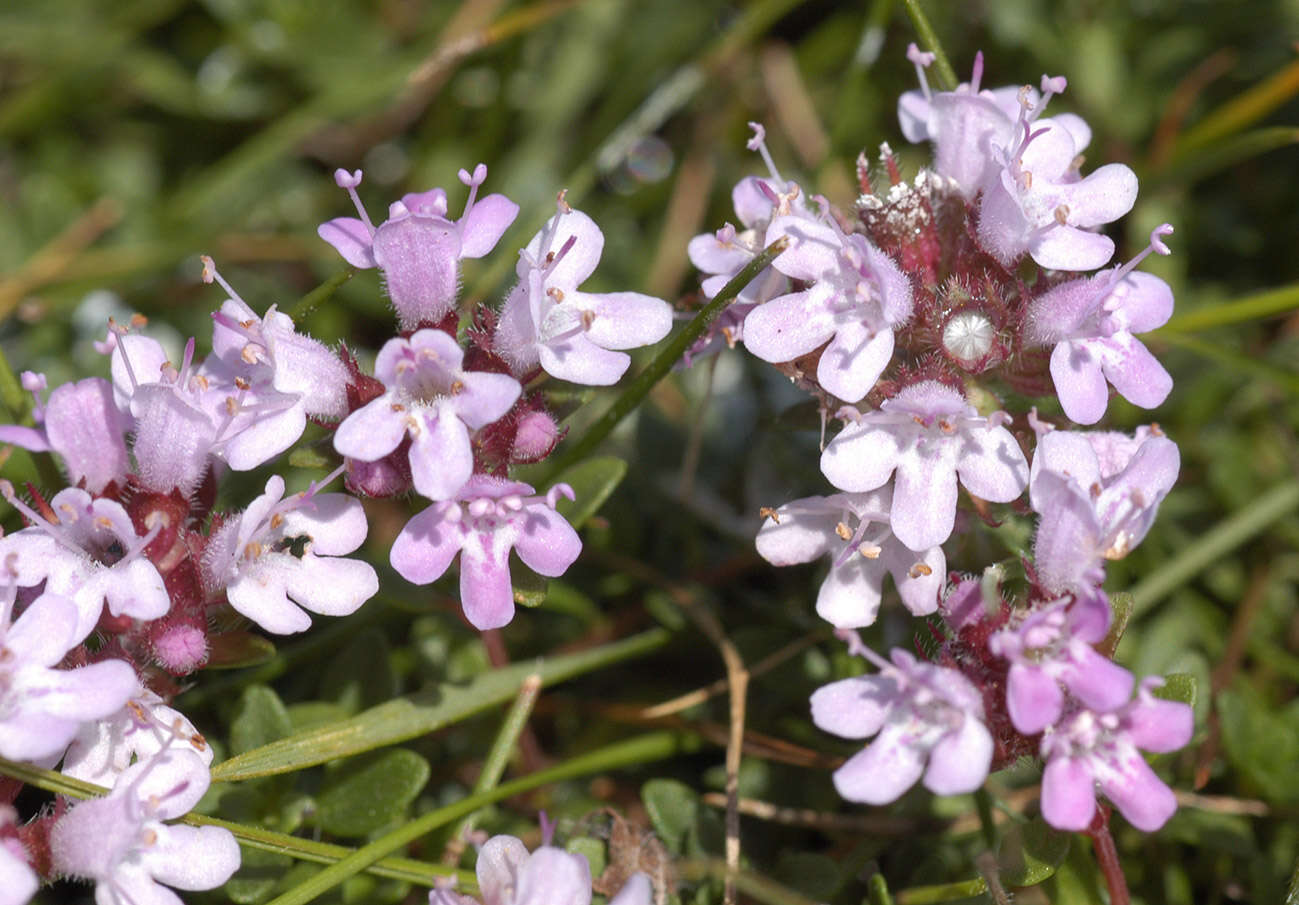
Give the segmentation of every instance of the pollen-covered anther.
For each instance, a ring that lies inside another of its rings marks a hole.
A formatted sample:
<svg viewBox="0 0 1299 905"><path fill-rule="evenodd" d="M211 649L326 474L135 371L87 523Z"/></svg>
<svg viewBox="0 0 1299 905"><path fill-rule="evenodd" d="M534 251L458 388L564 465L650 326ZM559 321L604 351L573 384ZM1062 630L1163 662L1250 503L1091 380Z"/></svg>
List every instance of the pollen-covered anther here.
<svg viewBox="0 0 1299 905"><path fill-rule="evenodd" d="M405 410L405 406L400 403L395 402L390 404L390 410L394 412L400 412Z"/></svg>
<svg viewBox="0 0 1299 905"><path fill-rule="evenodd" d="M270 520L270 527L273 529L279 529L284 521L284 517L282 513L275 513Z"/></svg>
<svg viewBox="0 0 1299 905"><path fill-rule="evenodd" d="M844 522L841 521L836 524L835 529L836 534L843 540L848 541L852 536L852 532Z"/></svg>
<svg viewBox="0 0 1299 905"><path fill-rule="evenodd" d="M733 329L729 327L722 327L720 331L729 349L734 349L737 341Z"/></svg>
<svg viewBox="0 0 1299 905"><path fill-rule="evenodd" d="M1066 226L1070 210L1067 204L1061 204L1055 208L1053 215L1057 225Z"/></svg>
<svg viewBox="0 0 1299 905"><path fill-rule="evenodd" d="M465 385L463 381L457 379L452 381L449 387L449 393L454 396L458 395L464 391Z"/></svg>
<svg viewBox="0 0 1299 905"><path fill-rule="evenodd" d="M857 552L864 558L871 560L875 560L879 558L882 552L882 548L874 543L864 542L858 546Z"/></svg>
<svg viewBox="0 0 1299 905"><path fill-rule="evenodd" d="M263 545L256 541L252 541L244 546L244 558L248 560L254 560L260 557L264 551Z"/></svg>
<svg viewBox="0 0 1299 905"><path fill-rule="evenodd" d="M251 383L245 378L241 376L235 378L235 384L238 389L245 391L249 390L251 387Z"/></svg>
<svg viewBox="0 0 1299 905"><path fill-rule="evenodd" d="M224 405L227 414L233 416L239 413L240 407L238 401L232 396L227 396Z"/></svg>
<svg viewBox="0 0 1299 905"><path fill-rule="evenodd" d="M779 515L776 509L764 506L760 508L759 513L764 520L769 519L776 524L780 523Z"/></svg>
<svg viewBox="0 0 1299 905"><path fill-rule="evenodd" d="M111 520L103 516L97 516L95 519L96 526L102 529L109 529L113 526Z"/></svg>
<svg viewBox="0 0 1299 905"><path fill-rule="evenodd" d="M546 294L558 304L563 302L564 298L564 294L562 290L556 287L551 287L546 290ZM548 264L552 258L553 260L553 253L548 253Z"/></svg>
<svg viewBox="0 0 1299 905"><path fill-rule="evenodd" d="M259 360L259 356L252 344L247 344L242 349L240 355L241 359L246 363L250 365L256 364Z"/></svg>
<svg viewBox="0 0 1299 905"><path fill-rule="evenodd" d="M590 309L583 309L581 316L581 322L584 330L589 331L597 315L595 311Z"/></svg>
<svg viewBox="0 0 1299 905"><path fill-rule="evenodd" d="M955 433L956 429L955 425L946 420L939 420L938 425L940 429L943 432L947 434L951 434Z"/></svg>
<svg viewBox="0 0 1299 905"><path fill-rule="evenodd" d="M932 568L923 562L917 562L912 565L908 572L909 575L912 579L931 575L933 572Z"/></svg>

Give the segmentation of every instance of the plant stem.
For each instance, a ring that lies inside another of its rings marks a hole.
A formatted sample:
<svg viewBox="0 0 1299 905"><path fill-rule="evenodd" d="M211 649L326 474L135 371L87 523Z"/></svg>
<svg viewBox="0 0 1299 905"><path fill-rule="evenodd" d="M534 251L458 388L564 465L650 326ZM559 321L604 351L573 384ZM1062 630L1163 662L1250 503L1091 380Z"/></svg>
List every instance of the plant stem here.
<svg viewBox="0 0 1299 905"><path fill-rule="evenodd" d="M610 745L551 768L510 782L491 790L471 795L452 805L437 809L407 823L400 828L362 847L273 900L268 905L303 905L390 854L429 832L490 804L547 784L584 775L662 759L693 750L702 743L695 737L669 732L654 732Z"/></svg>
<svg viewBox="0 0 1299 905"><path fill-rule="evenodd" d="M918 0L904 0L904 6L920 41L927 51L932 52L935 56L934 74L941 90L954 91L958 84L958 79L935 33Z"/></svg>
<svg viewBox="0 0 1299 905"><path fill-rule="evenodd" d="M1098 807L1097 813L1091 826L1086 830L1086 834L1092 839L1095 856L1105 878L1110 898L1110 905L1130 905L1130 896L1119 860L1117 850L1108 826L1109 807Z"/></svg>
<svg viewBox="0 0 1299 905"><path fill-rule="evenodd" d="M566 467L582 460L600 444L626 416L632 412L681 359L685 352L751 281L788 247L789 237L782 237L763 250L722 289L677 335L673 337L648 366L631 382L623 393L580 439L552 459L545 477L537 482L539 486L545 486Z"/></svg>

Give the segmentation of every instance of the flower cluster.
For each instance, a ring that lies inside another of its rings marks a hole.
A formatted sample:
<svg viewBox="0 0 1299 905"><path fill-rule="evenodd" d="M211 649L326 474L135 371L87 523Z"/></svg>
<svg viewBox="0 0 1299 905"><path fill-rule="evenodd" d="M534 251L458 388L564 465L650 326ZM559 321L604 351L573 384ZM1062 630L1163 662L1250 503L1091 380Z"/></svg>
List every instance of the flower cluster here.
<svg viewBox="0 0 1299 905"><path fill-rule="evenodd" d="M756 549L775 566L831 559L815 608L879 672L830 684L812 695L812 719L823 729L845 737L875 739L833 775L843 797L873 804L892 802L918 780L939 794L970 792L1023 753L1045 761L1041 811L1054 827L1082 831L1092 823L1097 788L1140 830L1158 829L1175 810L1174 798L1137 751L1172 751L1190 740L1190 707L1154 697L1158 677L1140 682L1110 659L1111 606L1103 587L1106 561L1124 556L1144 537L1179 471L1178 448L1153 425L1132 435L1057 429L1033 410L1009 415L1000 398L1054 393L1064 416L1084 426L1098 422L1107 408L1110 386L1134 405L1155 408L1171 391L1171 378L1135 336L1160 326L1172 315L1172 292L1160 278L1134 269L1150 253L1168 254L1166 224L1153 231L1148 249L1123 266L1080 275L1108 264L1115 244L1095 229L1120 218L1136 201L1137 179L1128 167L1110 163L1085 176L1079 168L1091 131L1077 115L1042 115L1066 80L1044 77L1039 87L981 89L981 57L970 82L950 91L930 91L924 73L933 56L909 48L923 87L900 98L898 112L905 137L934 144L934 164L906 184L887 145L881 151L883 187L862 158L855 219L779 176L756 123L750 148L761 152L770 176L742 180L733 193L739 223L693 239L688 249L710 297L764 247L783 237L790 244L729 308L722 336L779 368L846 426L822 450L820 471L838 492L765 509ZM1016 503L1026 492L1039 529L1022 585L1004 594L996 566L981 579L946 573L976 517L993 522L992 504ZM887 574L910 613L929 617L939 643L926 660L895 649L887 660L867 648L855 633L877 620Z"/></svg>
<svg viewBox="0 0 1299 905"><path fill-rule="evenodd" d="M631 363L624 350L658 342L671 329L671 308L665 301L634 292L588 293L578 288L594 271L603 250L603 234L593 220L559 198L556 213L519 253L518 282L497 313L481 307L463 340L457 333L460 260L490 254L517 215L519 207L499 193L475 200L488 169L480 163L473 172L459 171L470 193L460 219L449 220L446 193L441 189L407 195L390 207L388 220L375 228L356 192L363 175L339 170L334 179L351 194L360 218L338 218L320 225L318 234L354 266L379 268L403 331L379 350L374 375L359 382L351 408L334 433L334 448L344 457L348 488L369 496L390 496L411 490L430 501L402 530L391 551L391 565L410 582L424 585L441 577L459 552L461 599L467 621L481 631L510 623L514 610L508 559L512 548L535 573L560 576L579 556L581 540L556 509L559 497L574 498L571 487L559 483L539 497L529 485L507 480L510 465L543 461L563 436L542 395L523 391L543 374L589 386L615 384Z"/></svg>

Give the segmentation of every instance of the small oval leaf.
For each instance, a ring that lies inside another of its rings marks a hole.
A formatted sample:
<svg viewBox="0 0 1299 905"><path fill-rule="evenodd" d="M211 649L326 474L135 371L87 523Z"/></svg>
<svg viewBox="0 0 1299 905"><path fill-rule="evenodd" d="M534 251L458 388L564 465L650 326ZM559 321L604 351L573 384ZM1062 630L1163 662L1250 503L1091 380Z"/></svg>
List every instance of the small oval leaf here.
<svg viewBox="0 0 1299 905"><path fill-rule="evenodd" d="M325 832L344 837L364 836L400 818L425 785L430 775L430 766L424 758L406 749L391 749L376 756L351 763L340 769L317 800L316 822Z"/></svg>

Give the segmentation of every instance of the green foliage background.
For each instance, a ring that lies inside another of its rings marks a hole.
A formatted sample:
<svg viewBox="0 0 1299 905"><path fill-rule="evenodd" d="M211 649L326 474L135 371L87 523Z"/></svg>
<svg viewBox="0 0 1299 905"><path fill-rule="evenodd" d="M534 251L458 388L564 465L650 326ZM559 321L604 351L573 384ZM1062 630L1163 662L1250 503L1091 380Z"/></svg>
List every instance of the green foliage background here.
<svg viewBox="0 0 1299 905"><path fill-rule="evenodd" d="M345 268L313 228L351 209L329 175L336 166L365 168L363 195L376 215L403 192L444 185L458 205L457 168L488 163L488 190L505 192L524 209L493 257L465 266L465 296L494 302L509 288L515 251L552 211L558 189L603 226L607 242L596 289L636 288L693 306L685 241L729 217L729 186L761 165L744 147L747 120L763 120L784 173L850 205L855 156L888 140L911 170L929 155L900 138L894 103L915 81L903 51L915 34L899 3L590 0L572 3L236 0L51 0L0 11L0 345L12 371L44 370L52 383L107 370L90 346L108 317L144 312L163 336L206 338L221 293L199 282L198 253L210 253L253 308L289 304ZM1178 315L1149 342L1177 378L1173 395L1155 417L1182 448L1183 475L1144 546L1112 569L1110 588L1132 590L1137 607L1118 659L1139 674L1187 673L1196 679L1197 739L1157 765L1179 790L1200 789L1162 833L1117 830L1134 897L1141 902L1297 902L1299 683L1299 404L1299 201L1295 0L1000 0L984 3L931 2L926 10L959 74L982 48L990 86L1067 75L1061 106L1083 114L1095 131L1088 165L1122 160L1141 176L1141 199L1116 236L1131 254L1159 221L1174 222L1173 256L1147 264L1175 287ZM984 847L971 801L914 794L879 812L844 806L829 784L830 759L856 749L810 727L805 700L813 686L854 669L812 614L815 569L771 570L752 551L758 508L821 489L813 462L818 437L779 378L733 354L716 366L671 376L606 444L630 468L587 475L594 488L619 486L586 527L583 560L503 633L516 664L653 631L540 698L529 742L506 776L563 765L647 730L640 710L723 677L721 658L681 608L713 611L750 665L804 636L808 646L751 681L742 796L819 813L814 827L746 817L743 838L754 900L860 902L877 866L900 902L948 901L972 888L919 889L974 878L973 856ZM493 685L483 644L454 617L454 579L416 590L388 572L380 596L354 618L287 640L260 666L204 675L178 702L227 757L356 716L403 694L451 716L405 735L395 711L379 723L402 744L306 770L219 784L207 804L211 814L304 840L298 851L253 851L228 889L193 900L258 903L292 890L340 852L305 856L313 838L354 847L466 796L518 684ZM726 694L656 725L660 741L479 813L480 828L528 834L543 806L598 861L614 828L596 809L612 805L684 857L685 899L720 901L707 858L720 856L720 813L700 794L721 790ZM375 272L357 273L301 323L318 337L371 354L393 329ZM1097 902L1097 871L1078 839L1056 872L1018 901ZM1004 849L1032 836L1032 767L993 777ZM419 901L412 875L360 875L325 895L346 902ZM402 500L371 505L373 558L378 564L409 508ZM888 606L873 639L907 646L920 625ZM16 451L4 475L50 487L51 467ZM244 506L265 475L237 475L222 490L229 505ZM450 823L411 849L411 857L436 863ZM572 419L574 437L614 396L600 391ZM1119 403L1108 422L1129 429L1149 416ZM25 401L12 384L0 388L11 419L23 417ZM317 432L301 441L299 483L307 481ZM953 567L981 568L987 549L958 552Z"/></svg>

